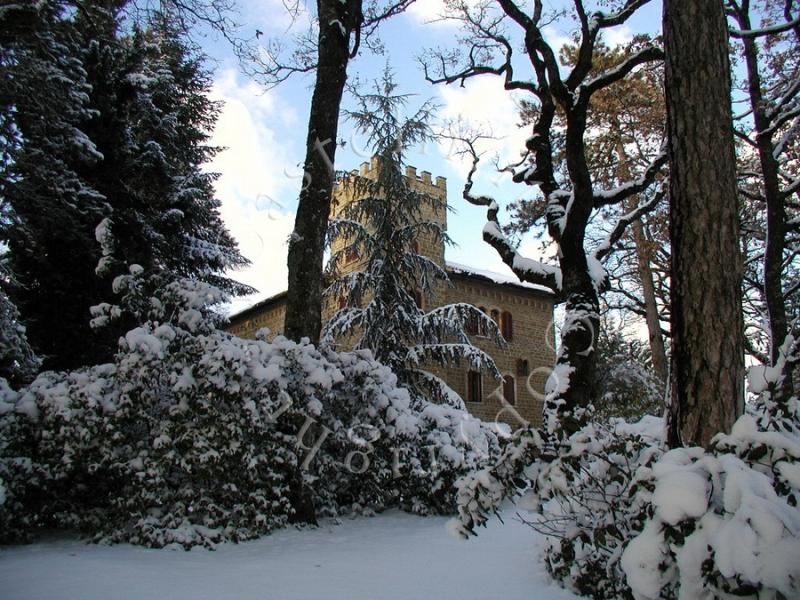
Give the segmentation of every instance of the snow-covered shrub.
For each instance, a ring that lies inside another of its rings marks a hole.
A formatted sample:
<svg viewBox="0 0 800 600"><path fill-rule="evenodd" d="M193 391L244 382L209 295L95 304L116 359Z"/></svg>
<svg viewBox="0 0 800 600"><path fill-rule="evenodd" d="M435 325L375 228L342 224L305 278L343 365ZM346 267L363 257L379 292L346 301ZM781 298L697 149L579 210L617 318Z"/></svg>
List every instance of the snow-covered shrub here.
<svg viewBox="0 0 800 600"><path fill-rule="evenodd" d="M520 431L506 448L500 461L458 481L459 518L453 529L464 537L475 531L505 498L522 495L521 507L535 510L539 514L526 519L532 527L548 535L543 556L550 574L564 586L592 598L629 597L645 600L668 598L792 598L800 596L800 403L795 397L786 402L772 401L770 390L779 388L781 369L757 369L751 373L751 390L764 392L737 421L729 434L717 434L708 450L701 448L678 448L666 452L661 441L663 427L660 419L648 417L633 425L614 419L604 424L589 424L565 440L534 430Z"/></svg>
<svg viewBox="0 0 800 600"><path fill-rule="evenodd" d="M651 478L653 487L651 516L641 533L629 543L622 558L622 565L635 598L662 598L667 594L686 598L708 597L792 598L800 595L800 407L794 397L780 409L765 398L736 421L731 433L716 436L709 451L699 448L679 448L667 452L653 468Z"/></svg>
<svg viewBox="0 0 800 600"><path fill-rule="evenodd" d="M620 419L589 423L565 440L534 430L521 431L508 446L501 462L459 481L459 522L454 524L455 531L463 536L472 534L476 525L484 525L488 517L508 497L521 496L517 503L520 508L537 514L522 518L534 529L546 535L543 556L547 568L554 579L575 592L595 598L624 597L627 589L619 561L624 545L642 528L648 502L648 484L644 475L661 454L658 439L663 428L661 419L647 416L637 423L629 424Z"/></svg>
<svg viewBox="0 0 800 600"><path fill-rule="evenodd" d="M216 292L204 283L188 282L165 285L138 310L146 320L123 337L114 363L70 372L44 372L23 390L0 389L0 425L3 435L0 450L0 476L8 490L0 515L4 538L19 537L38 525L78 528L98 540L125 541L151 546L205 544L250 538L285 525L295 514L297 495L308 491L319 515L336 515L397 505L416 512L452 512L455 508L452 481L498 451L498 439L489 427L460 410L413 401L388 368L374 361L368 353L321 352L309 344L297 344L284 338L247 340L216 330L207 315L208 304L218 300ZM114 284L141 302L138 268ZM115 317L120 311L110 306L97 308L95 318Z"/></svg>

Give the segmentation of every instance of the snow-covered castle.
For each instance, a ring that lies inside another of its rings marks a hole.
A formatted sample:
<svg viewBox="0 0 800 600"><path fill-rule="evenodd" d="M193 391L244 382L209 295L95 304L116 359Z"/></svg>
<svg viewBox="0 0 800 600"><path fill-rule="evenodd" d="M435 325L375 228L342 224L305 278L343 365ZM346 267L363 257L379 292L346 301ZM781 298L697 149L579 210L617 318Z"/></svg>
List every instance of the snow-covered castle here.
<svg viewBox="0 0 800 600"><path fill-rule="evenodd" d="M542 416L544 382L554 362L552 321L553 313L553 294L544 288L520 282L513 277L445 261L444 242L423 238L418 241L418 251L444 266L453 286L440 285L434 303L424 309L448 303L467 302L479 308L496 321L508 343L506 347L500 348L476 330L469 331L473 343L489 353L504 376L504 381L496 381L489 375L467 368L429 369L444 379L464 400L470 412L485 420L500 420L517 427L524 421L540 424ZM276 335L282 333L287 293L283 292L260 302L230 317L229 331L242 337L253 337L259 329L267 327ZM416 168L407 166L406 176L411 187L446 201L446 178L440 177L432 178L431 173L423 170L418 176ZM351 199L353 186L338 185L334 191L332 217ZM353 171L349 176L376 179L378 162L374 158L371 163L363 163L358 171ZM339 271L357 270L361 265L360 256L346 256L346 265L340 266ZM426 218L446 224L446 210L442 208ZM323 318L328 318L338 307L334 301L324 307ZM417 302L424 303L420 293Z"/></svg>

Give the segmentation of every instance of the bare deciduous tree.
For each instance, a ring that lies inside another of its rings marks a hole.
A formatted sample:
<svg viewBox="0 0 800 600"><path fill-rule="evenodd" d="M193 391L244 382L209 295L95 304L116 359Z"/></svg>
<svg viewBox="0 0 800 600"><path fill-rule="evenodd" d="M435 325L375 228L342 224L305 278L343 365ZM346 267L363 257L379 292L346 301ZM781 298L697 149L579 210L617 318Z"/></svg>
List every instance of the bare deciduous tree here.
<svg viewBox="0 0 800 600"><path fill-rule="evenodd" d="M537 187L544 199L547 232L558 248L558 268L522 257L503 233L498 221L498 206L492 198L472 194L472 178L479 158L473 140L467 139L466 151L473 156L473 168L464 191L465 200L488 207L483 236L521 280L548 286L566 306L566 320L561 332L561 342L556 367L549 381L546 408L549 427L569 434L579 426L581 410L592 398L591 382L596 361L594 343L599 324L599 295L606 286L606 277L601 262L631 223L657 203L657 195L621 217L601 246L586 251L586 230L591 219L599 212L623 206L626 200L650 187L666 160L666 152L660 152L638 178L605 190L591 177L586 150L587 118L593 95L621 81L643 65L663 59L663 52L649 43L613 67L594 74L592 68L601 32L624 23L649 0L627 0L612 12L588 12L581 0L574 2L574 17L579 24L577 56L574 65L563 73L555 51L545 39L543 29L549 23L542 0L534 0L530 13L512 0L484 1L474 6L457 0L449 6L451 18L459 20L464 32L459 49L430 51L422 60L427 79L435 83L463 83L475 76L494 75L502 78L505 89L527 92L536 108L532 134L526 143L527 153L514 170L513 181ZM565 124L563 169L557 169L554 158L554 120L559 110ZM523 77L518 75L514 52L520 36L523 40L525 57L531 70Z"/></svg>

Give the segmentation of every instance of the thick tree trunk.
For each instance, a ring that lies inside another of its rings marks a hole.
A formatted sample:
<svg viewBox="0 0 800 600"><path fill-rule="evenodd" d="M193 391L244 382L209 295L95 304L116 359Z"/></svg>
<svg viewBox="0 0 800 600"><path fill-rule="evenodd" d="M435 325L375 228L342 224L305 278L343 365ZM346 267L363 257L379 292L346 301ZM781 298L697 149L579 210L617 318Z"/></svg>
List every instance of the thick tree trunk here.
<svg viewBox="0 0 800 600"><path fill-rule="evenodd" d="M353 11L352 3L343 3L338 0L317 0L320 28L318 43L318 62L315 85L312 98L307 136L303 188L300 193L294 228L289 240L288 263L288 290L284 334L289 338L298 341L305 336L313 343L318 343L321 329L323 255L328 224L334 176L334 166L340 108L350 55L348 26L357 16L347 11Z"/></svg>
<svg viewBox="0 0 800 600"><path fill-rule="evenodd" d="M357 40L362 15L361 1L317 0L320 29L318 39L318 60L315 85L312 97L307 136L303 187L300 193L294 228L289 241L288 263L288 287L284 333L288 338L298 341L305 337L315 344L320 341L323 281L323 256L328 225L334 179L334 165L340 108L350 56L350 33L355 32ZM303 482L302 474L299 470L292 483L290 493L294 510L293 522L316 523L315 512L311 494Z"/></svg>
<svg viewBox="0 0 800 600"><path fill-rule="evenodd" d="M726 23L722 2L696 2L692 0L664 0L664 24L666 59L666 98L671 166L670 201L672 260L671 304L673 337L671 401L668 443L672 446L696 444L707 445L715 433L728 430L742 409L744 377L741 296L742 260L738 242L739 226L733 134L730 107L730 78Z"/></svg>
<svg viewBox="0 0 800 600"><path fill-rule="evenodd" d="M766 243L764 259L764 284L763 288L769 322L770 344L770 358L773 364L778 360L779 350L787 334L787 318L782 283L783 263L786 228L786 216L781 196L778 163L774 155L774 144L762 91L761 79L758 66L758 47L754 38L746 37L743 40L745 62L747 71L750 102L753 112L757 148L761 170L766 208ZM742 31L752 29L749 14L749 2L743 2L741 11L737 11L736 18ZM792 393L792 378L790 373L784 380L784 388L775 391L779 396L788 399Z"/></svg>
<svg viewBox="0 0 800 600"><path fill-rule="evenodd" d="M600 327L598 295L587 274L585 267L580 267L580 262L586 263L585 256L560 261L566 297L565 304L565 316L555 369L548 382L548 393L544 409L546 418L557 420L547 422L548 429L566 437L579 430L584 421L582 410L594 399L596 391L591 384L595 381L596 357L595 347Z"/></svg>

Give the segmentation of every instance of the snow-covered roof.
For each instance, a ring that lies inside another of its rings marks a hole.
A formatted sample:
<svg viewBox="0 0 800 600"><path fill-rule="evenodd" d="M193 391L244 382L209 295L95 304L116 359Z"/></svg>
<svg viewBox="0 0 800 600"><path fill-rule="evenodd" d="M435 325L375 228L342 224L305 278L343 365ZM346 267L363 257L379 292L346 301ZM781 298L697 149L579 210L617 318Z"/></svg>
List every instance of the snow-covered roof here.
<svg viewBox="0 0 800 600"><path fill-rule="evenodd" d="M527 282L521 282L517 277L512 274L503 274L492 271L480 269L454 262L446 261L446 267L448 271L482 278L498 284L515 286L525 288L552 295L554 293L548 287Z"/></svg>
<svg viewBox="0 0 800 600"><path fill-rule="evenodd" d="M235 319L242 318L251 312L282 300L286 297L287 291L278 292L279 293L258 301L251 305L228 315L229 322L231 322Z"/></svg>

